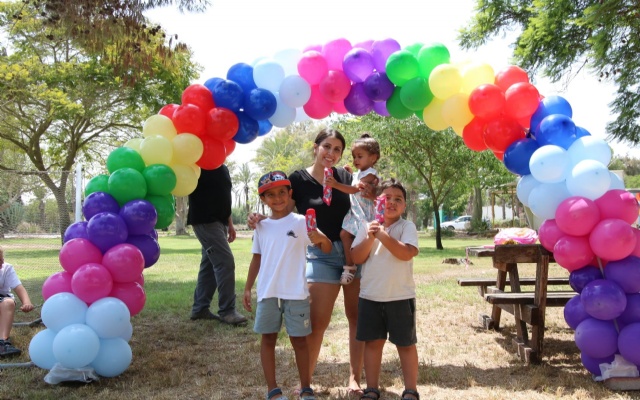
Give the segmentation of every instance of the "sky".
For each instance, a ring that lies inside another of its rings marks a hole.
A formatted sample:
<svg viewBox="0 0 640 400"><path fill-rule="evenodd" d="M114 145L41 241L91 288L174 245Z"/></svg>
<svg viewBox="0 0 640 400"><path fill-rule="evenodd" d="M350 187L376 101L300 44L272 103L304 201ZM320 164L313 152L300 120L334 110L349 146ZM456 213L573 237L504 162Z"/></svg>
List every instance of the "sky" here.
<svg viewBox="0 0 640 400"><path fill-rule="evenodd" d="M175 8L164 8L152 10L146 14L151 21L161 24L168 34L177 34L179 40L192 48L196 62L204 67L200 77L193 83L203 83L211 77L225 78L229 67L241 62L251 64L261 57L271 57L279 51L290 49L301 50L310 45L322 44L344 37L353 44L368 40L395 39L403 47L417 43L441 42L450 50L452 62L469 61L489 63L496 72L509 65L512 51L510 45L515 39L515 34L496 38L475 51L463 51L457 46L457 31L469 22L474 12L474 0L450 0L437 2L428 0L361 1L351 0L213 0L206 13L181 13ZM593 135L605 139L605 125L612 119L608 105L613 100L614 88L582 72L565 87L562 83L554 84L540 77L533 77L534 83L542 95L561 95L572 105L574 122L588 130ZM252 159L261 142L260 138L247 145L238 144L230 159L242 163ZM616 154L640 156L640 149L631 149L626 145L610 142Z"/></svg>

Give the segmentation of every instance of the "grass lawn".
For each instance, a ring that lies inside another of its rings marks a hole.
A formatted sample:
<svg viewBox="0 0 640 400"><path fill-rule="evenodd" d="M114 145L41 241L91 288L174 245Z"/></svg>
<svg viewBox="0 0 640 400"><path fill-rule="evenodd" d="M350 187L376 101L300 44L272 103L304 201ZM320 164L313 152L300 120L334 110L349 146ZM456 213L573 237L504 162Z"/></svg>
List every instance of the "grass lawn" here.
<svg viewBox="0 0 640 400"><path fill-rule="evenodd" d="M515 335L514 320L504 313L501 332L487 331L480 327L478 315L489 313L489 306L480 298L476 289L459 287L456 282L457 277L495 277L490 259L472 259L473 266L442 264L443 258L463 258L466 246L490 243L491 239L444 239L444 251L435 250L435 238L420 236L420 253L414 262L415 278L418 287L417 310L418 351L420 359L419 390L423 399L630 399L640 398L635 392L612 392L593 380L581 363L572 332L564 322L561 308L548 308L544 359L541 365L525 366L514 353L511 340ZM200 258L199 244L194 237L160 237L162 252L159 262L144 272L147 302L143 311L131 319L134 329L132 341L133 363L122 375L88 384L47 385L43 379L48 371L35 368L12 368L0 370L0 399L79 399L89 398L112 399L263 399L266 389L259 361L260 337L252 331L252 322L246 327L233 328L214 321L189 321L189 315ZM348 368L347 323L339 297L323 346L313 384L319 398L345 399ZM3 240L7 261L17 266L21 277L35 302L42 301L37 286L52 273L60 270L58 263L59 242L53 239L34 250L29 241ZM381 375L382 399L398 399L403 389L399 361L394 347L389 344L385 348ZM286 336L282 333L277 350L278 380L288 396L294 398L290 391L297 383L293 352ZM236 260L236 292L241 296L250 259L251 240L245 236L231 244ZM15 344L25 352L10 362L29 362L28 347L31 338L40 328L16 327L12 334ZM566 271L553 264L549 276L567 276ZM533 275L535 265L521 268L521 276ZM44 268L27 268L37 261ZM237 308L243 311L238 297Z"/></svg>

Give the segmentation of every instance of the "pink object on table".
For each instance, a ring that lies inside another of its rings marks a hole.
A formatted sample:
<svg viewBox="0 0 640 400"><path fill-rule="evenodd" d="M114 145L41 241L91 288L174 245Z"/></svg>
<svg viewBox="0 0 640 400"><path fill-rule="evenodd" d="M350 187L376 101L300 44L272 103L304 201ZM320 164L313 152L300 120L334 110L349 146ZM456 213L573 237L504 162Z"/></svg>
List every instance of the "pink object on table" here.
<svg viewBox="0 0 640 400"><path fill-rule="evenodd" d="M307 232L312 231L317 229L316 214L315 210L311 208L309 208L306 212L305 216Z"/></svg>
<svg viewBox="0 0 640 400"><path fill-rule="evenodd" d="M532 229L528 228L507 228L501 230L494 238L494 244L500 244L511 243L515 242L521 244L535 244L538 239L538 235L536 231Z"/></svg>
<svg viewBox="0 0 640 400"><path fill-rule="evenodd" d="M386 197L385 195L381 195L377 197L376 202L376 207L375 218L379 223L383 224L384 222L384 215L386 203Z"/></svg>
<svg viewBox="0 0 640 400"><path fill-rule="evenodd" d="M325 185L323 185L323 196L322 198L323 202L329 206L331 204L332 196L332 188ZM333 176L333 172L331 168L324 168L324 176L325 178Z"/></svg>

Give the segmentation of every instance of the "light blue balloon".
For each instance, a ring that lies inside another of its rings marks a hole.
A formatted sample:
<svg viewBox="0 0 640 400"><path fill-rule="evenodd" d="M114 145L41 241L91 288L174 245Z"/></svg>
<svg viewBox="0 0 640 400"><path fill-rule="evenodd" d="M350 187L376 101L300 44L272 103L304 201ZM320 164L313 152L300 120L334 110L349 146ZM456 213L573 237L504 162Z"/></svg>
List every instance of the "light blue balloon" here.
<svg viewBox="0 0 640 400"><path fill-rule="evenodd" d="M100 340L97 334L88 326L84 324L72 324L60 330L54 339L53 344L53 352L58 362L65 368L81 368L90 364L96 357L100 348Z"/></svg>
<svg viewBox="0 0 640 400"><path fill-rule="evenodd" d="M594 200L603 195L609 188L611 184L611 179L609 171L605 165L598 161L594 160L583 160L574 166L566 181L567 188L572 195L585 197L589 199Z"/></svg>
<svg viewBox="0 0 640 400"><path fill-rule="evenodd" d="M253 80L258 88L262 88L274 93L278 91L285 76L284 67L274 60L266 58L257 62L253 67Z"/></svg>
<svg viewBox="0 0 640 400"><path fill-rule="evenodd" d="M68 325L75 324L84 324L88 305L73 294L68 292L61 292L49 297L45 302L42 308L41 315L44 325L53 331L58 332Z"/></svg>
<svg viewBox="0 0 640 400"><path fill-rule="evenodd" d="M516 189L516 193L518 198L523 205L528 207L528 202L529 196L532 190L537 186L542 184L534 178L530 173L529 175L525 175L521 177L518 181Z"/></svg>
<svg viewBox="0 0 640 400"><path fill-rule="evenodd" d="M279 98L288 106L295 109L302 106L307 103L311 95L311 87L305 79L298 75L290 75L285 78L280 85L279 94Z"/></svg>
<svg viewBox="0 0 640 400"><path fill-rule="evenodd" d="M113 338L109 339L100 339L100 349L94 360L92 361L91 366L95 369L96 373L104 377L114 377L123 373L129 366L132 360L132 352L128 343L123 338Z"/></svg>
<svg viewBox="0 0 640 400"><path fill-rule="evenodd" d="M559 183L542 183L531 190L528 201L530 210L541 219L555 219L555 214L556 210L562 201L571 196L564 181Z"/></svg>
<svg viewBox="0 0 640 400"><path fill-rule="evenodd" d="M573 165L575 165L581 161L589 159L592 159L600 162L606 166L608 166L612 157L612 150L605 140L592 136L584 136L577 139L568 149L568 154Z"/></svg>
<svg viewBox="0 0 640 400"><path fill-rule="evenodd" d="M50 329L44 329L36 334L31 340L29 347L29 355L33 363L40 368L47 369L51 369L57 361L53 351L53 341L56 336L56 332Z"/></svg>
<svg viewBox="0 0 640 400"><path fill-rule="evenodd" d="M531 175L537 180L543 183L557 183L565 180L571 168L570 159L565 149L559 146L553 145L545 145L537 149L532 155L529 164Z"/></svg>
<svg viewBox="0 0 640 400"><path fill-rule="evenodd" d="M130 322L127 326L127 328L120 337L124 340L128 342L130 342L131 339L133 334L133 327L131 323Z"/></svg>
<svg viewBox="0 0 640 400"><path fill-rule="evenodd" d="M272 125L276 127L283 128L288 126L293 123L296 117L296 109L291 107L284 102L280 96L276 96L277 101L277 105L275 113L268 120Z"/></svg>
<svg viewBox="0 0 640 400"><path fill-rule="evenodd" d="M89 307L86 314L86 324L95 331L95 332L101 339L106 338L111 338L120 337L126 333L130 324L130 311L124 302L117 298L111 297L106 297L100 299L93 303Z"/></svg>
<svg viewBox="0 0 640 400"><path fill-rule="evenodd" d="M617 189L626 190L625 185L623 180L620 176L615 173L611 171L609 171L611 182L610 186L608 190L613 190Z"/></svg>

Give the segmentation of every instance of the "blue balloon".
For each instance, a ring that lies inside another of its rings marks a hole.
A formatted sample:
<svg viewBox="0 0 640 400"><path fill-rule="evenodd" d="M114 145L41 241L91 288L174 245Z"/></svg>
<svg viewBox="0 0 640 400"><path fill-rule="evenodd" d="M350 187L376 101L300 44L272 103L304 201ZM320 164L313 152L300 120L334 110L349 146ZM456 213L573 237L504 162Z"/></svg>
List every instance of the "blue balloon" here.
<svg viewBox="0 0 640 400"><path fill-rule="evenodd" d="M393 94L394 88L394 84L388 79L387 75L383 72L374 72L365 79L364 84L364 90L366 95L370 100L375 101L385 101Z"/></svg>
<svg viewBox="0 0 640 400"><path fill-rule="evenodd" d="M58 361L63 367L72 369L85 367L93 361L99 352L100 344L100 340L98 336L91 328L84 324L72 324L59 331L53 341L53 353Z"/></svg>
<svg viewBox="0 0 640 400"><path fill-rule="evenodd" d="M87 304L71 293L67 292L60 292L49 297L43 305L41 312L41 316L44 324L47 328L52 330L57 333L65 327L74 324L84 324L88 308Z"/></svg>
<svg viewBox="0 0 640 400"><path fill-rule="evenodd" d="M574 291L578 293L581 293L583 289L588 283L597 279L603 279L603 275L599 268L594 266L589 265L582 268L572 271L569 276L569 284Z"/></svg>
<svg viewBox="0 0 640 400"><path fill-rule="evenodd" d="M221 107L229 109L235 112L239 111L244 106L244 91L239 84L231 80L222 80L216 84L212 90L214 101L217 107Z"/></svg>
<svg viewBox="0 0 640 400"><path fill-rule="evenodd" d="M530 119L530 129L533 133L535 135L538 131L539 126L542 120L546 117L553 114L559 114L567 116L571 118L572 116L572 110L571 106L567 100L560 96L550 96L540 100L538 107Z"/></svg>
<svg viewBox="0 0 640 400"><path fill-rule="evenodd" d="M237 63L229 68L227 75L227 79L235 82L239 84L246 93L248 93L253 89L257 88L257 87L253 79L253 67L245 63Z"/></svg>
<svg viewBox="0 0 640 400"><path fill-rule="evenodd" d="M270 132L272 130L273 126L269 120L260 120L258 121L259 127L259 131L258 136L263 136Z"/></svg>
<svg viewBox="0 0 640 400"><path fill-rule="evenodd" d="M589 132L584 128L577 126L576 127L576 138L578 138L586 136L591 136L590 132Z"/></svg>
<svg viewBox="0 0 640 400"><path fill-rule="evenodd" d="M87 221L100 212L107 212L118 213L120 208L120 207L116 199L108 193L104 192L93 192L86 197L82 205L83 215Z"/></svg>
<svg viewBox="0 0 640 400"><path fill-rule="evenodd" d="M247 144L255 140L258 135L259 131L259 126L258 122L246 114L242 112L236 113L239 121L239 126L238 131L233 138L234 141L241 144Z"/></svg>
<svg viewBox="0 0 640 400"><path fill-rule="evenodd" d="M576 133L576 128L575 124L571 118L560 114L553 114L544 118L541 122L538 130L536 134L536 139L541 146L551 144L559 146L567 150L577 138Z"/></svg>
<svg viewBox="0 0 640 400"><path fill-rule="evenodd" d="M209 79L203 85L213 93L216 85L221 82L225 80L223 79L218 77L214 77Z"/></svg>
<svg viewBox="0 0 640 400"><path fill-rule="evenodd" d="M57 333L57 332L51 329L44 329L36 334L31 340L29 347L29 355L33 363L40 368L45 369L51 369L57 361L53 352L53 341Z"/></svg>
<svg viewBox="0 0 640 400"><path fill-rule="evenodd" d="M113 338L109 339L100 339L100 348L97 355L91 364L97 374L106 377L114 377L123 373L129 366L132 360L132 352L128 343L123 338Z"/></svg>
<svg viewBox="0 0 640 400"><path fill-rule="evenodd" d="M260 88L252 89L245 97L244 104L244 111L248 116L257 121L268 119L276 112L277 102L275 95L266 89Z"/></svg>
<svg viewBox="0 0 640 400"><path fill-rule="evenodd" d="M80 221L72 224L65 230L63 238L63 242L65 243L74 238L79 238L88 239L87 227L88 223L87 221Z"/></svg>
<svg viewBox="0 0 640 400"><path fill-rule="evenodd" d="M519 175L523 176L531 174L529 163L532 155L539 147L537 140L524 138L515 141L504 151L503 161L506 168L513 173Z"/></svg>
<svg viewBox="0 0 640 400"><path fill-rule="evenodd" d="M120 337L128 332L130 321L130 313L126 304L118 298L112 297L105 297L96 301L90 305L86 313L86 325L93 329L96 334L102 339Z"/></svg>

